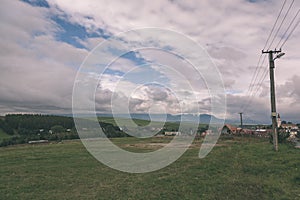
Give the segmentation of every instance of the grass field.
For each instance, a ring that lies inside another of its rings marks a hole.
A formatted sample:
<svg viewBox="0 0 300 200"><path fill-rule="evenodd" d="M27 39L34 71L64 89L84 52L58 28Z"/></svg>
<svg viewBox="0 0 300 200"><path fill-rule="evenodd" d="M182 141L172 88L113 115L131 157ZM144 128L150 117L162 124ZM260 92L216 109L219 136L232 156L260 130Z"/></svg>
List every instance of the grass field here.
<svg viewBox="0 0 300 200"><path fill-rule="evenodd" d="M166 168L154 172L142 174L129 174L114 170L100 163L90 155L79 141L72 141L43 145L23 145L0 148L0 199L300 199L300 151L287 144L281 144L279 153L272 151L272 146L268 141L255 138L248 138L237 137L233 138L221 138L218 144L206 158L198 159L199 146L201 141L197 141L181 158ZM140 141L134 138L119 138L113 139L114 143L126 149L135 148L135 151L144 151L144 148L149 148L148 143L164 143L169 142L170 138L153 138Z"/></svg>

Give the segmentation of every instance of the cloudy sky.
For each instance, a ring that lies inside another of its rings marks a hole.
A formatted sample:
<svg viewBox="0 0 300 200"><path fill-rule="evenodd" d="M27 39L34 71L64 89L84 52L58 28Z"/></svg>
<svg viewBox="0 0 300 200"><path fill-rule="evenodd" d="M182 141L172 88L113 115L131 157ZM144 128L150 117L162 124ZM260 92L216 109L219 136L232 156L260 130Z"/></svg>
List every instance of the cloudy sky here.
<svg viewBox="0 0 300 200"><path fill-rule="evenodd" d="M265 45L271 30L284 1L274 0L221 0L211 1L207 0L175 1L160 0L154 1L114 1L88 0L84 1L64 0L30 0L22 1L3 0L0 9L1 36L0 49L0 114L13 113L44 113L59 114L72 112L72 95L74 83L84 84L84 79L76 80L76 74L84 67L94 66L90 71L81 70L89 79L98 80L95 95L96 112L110 112L126 101L129 112L140 113L152 111L157 113L162 112L175 114L182 113L211 113L211 96L215 92L208 89L222 85L226 94L227 119L239 119L238 112L244 112L244 118L270 122L269 76L266 72L268 64L264 54L257 69L261 51ZM284 120L300 122L300 57L299 53L300 35L300 28L298 27L284 45L282 50L287 54L275 61L276 67L275 72L276 82L277 110ZM265 49L279 47L286 37L285 31L300 7L300 1L294 2L276 37L273 37L292 0L286 0L281 16ZM123 45L129 44L138 49L121 55L116 59L112 55L117 56L119 49L107 48L103 56L103 44L111 38ZM133 30L154 30L162 30L161 34L148 32L139 33L121 34ZM200 66L193 66L189 61L196 57L204 62ZM216 78L207 75L215 65ZM210 80L220 77L223 83L219 85ZM198 44L199 48L192 48L188 41ZM93 51L99 59L91 61ZM111 61L109 66L101 65ZM199 75L195 69L201 70ZM295 23L300 19L298 15Z"/></svg>

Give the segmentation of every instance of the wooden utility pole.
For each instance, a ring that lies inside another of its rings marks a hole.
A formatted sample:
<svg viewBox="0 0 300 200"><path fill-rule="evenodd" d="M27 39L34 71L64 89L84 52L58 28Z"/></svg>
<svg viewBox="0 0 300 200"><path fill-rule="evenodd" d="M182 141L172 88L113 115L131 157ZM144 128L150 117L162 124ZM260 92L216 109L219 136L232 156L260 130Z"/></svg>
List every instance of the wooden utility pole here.
<svg viewBox="0 0 300 200"><path fill-rule="evenodd" d="M279 58L285 54L280 52L282 51L280 50L276 50L275 48L275 51L262 51L262 53L268 53L269 55L269 62L270 80L270 87L271 105L271 112L272 124L273 136L273 140L274 150L277 151L278 151L278 138L277 119L276 106L275 93L274 74L274 70L275 66L274 61L275 59ZM277 55L274 59L273 56L273 55L274 53L279 55ZM277 54L279 53L281 54Z"/></svg>
<svg viewBox="0 0 300 200"><path fill-rule="evenodd" d="M240 125L243 130L243 121L242 114L244 113L240 112L239 115L240 113L240 121L241 125Z"/></svg>

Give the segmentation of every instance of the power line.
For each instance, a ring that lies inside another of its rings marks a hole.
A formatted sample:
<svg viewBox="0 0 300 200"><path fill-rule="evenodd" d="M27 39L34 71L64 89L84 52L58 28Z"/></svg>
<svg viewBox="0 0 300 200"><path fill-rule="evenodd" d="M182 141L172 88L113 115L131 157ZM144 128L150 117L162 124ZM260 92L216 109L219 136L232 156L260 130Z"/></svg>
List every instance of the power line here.
<svg viewBox="0 0 300 200"><path fill-rule="evenodd" d="M261 71L259 66L263 67L266 57L265 55L264 58L260 66L260 61L262 60L262 55L260 55L257 66L251 79L251 81L247 91L247 96L250 96L249 97L242 106L241 108L242 112L245 112L249 107L253 100L253 97L257 94L266 78L268 73L268 68L266 67L264 71L262 73L260 77L259 76L259 75ZM294 0L292 0L285 14L282 19L280 24L277 29L277 30L273 36L271 43L269 45L268 49L270 49L283 25L290 11L294 4ZM273 26L264 46L263 50L266 48L273 34L284 8L287 1L285 0L282 5L278 15ZM284 37L290 29L296 18L299 13L299 9L297 13L297 14L289 25L283 36L276 47L280 44ZM299 20L287 37L281 46L282 47L286 42L299 24L300 20Z"/></svg>
<svg viewBox="0 0 300 200"><path fill-rule="evenodd" d="M250 92L249 97L245 104L243 105L242 110L244 113L252 102L253 100L253 98L257 93L261 87L263 82L264 82L265 79L268 71L268 69L266 66L265 69L263 73L261 75L259 80L255 86L255 83L256 81L253 83L251 93ZM265 56L260 67L263 67L266 57L267 56ZM257 80L258 76L257 74L257 78L254 80Z"/></svg>
<svg viewBox="0 0 300 200"><path fill-rule="evenodd" d="M253 90L254 86L259 74L259 71L256 75L253 83L251 92L253 92ZM265 63L266 55L263 59L262 63L259 68L263 67L263 65L264 61ZM258 83L259 83L259 82L258 81ZM250 92L250 94L251 94L251 93Z"/></svg>
<svg viewBox="0 0 300 200"><path fill-rule="evenodd" d="M266 68L262 75L260 80L258 84L256 85L256 89L254 93L253 91L253 93L249 98L248 103L245 105L243 110L241 111L246 112L247 110L248 108L249 110L249 104L250 106L253 101L253 96L254 98L260 89L263 83L267 76L268 72L268 68Z"/></svg>
<svg viewBox="0 0 300 200"><path fill-rule="evenodd" d="M294 3L295 0L293 0L290 5L288 9L281 22L272 40L270 45L269 46L268 48L269 50L272 45L277 35L281 28L283 23L285 20L287 16L290 11L291 8Z"/></svg>
<svg viewBox="0 0 300 200"><path fill-rule="evenodd" d="M300 18L296 24L287 37L283 43L280 48L282 48L290 37L295 30L299 24L300 22Z"/></svg>
<svg viewBox="0 0 300 200"><path fill-rule="evenodd" d="M258 60L258 62L253 75L250 82L246 95L247 96L249 96L251 98L253 95L253 90L257 79L259 75L260 70L258 70L260 66L260 62L262 58L262 54L261 54ZM265 49L270 39L275 28L284 8L287 1L288 0L285 0L282 5L278 15L272 28L270 34L269 34L263 49ZM247 105L249 105L251 100L250 100L249 100L244 104L242 105L241 109L244 110ZM266 57L265 56L262 62L262 66L264 62ZM255 88L258 90L260 86L259 86ZM273 39L273 41L276 36L276 33ZM263 84L261 83L257 84L259 85ZM254 94L255 94L258 92L256 91ZM294 1L295 0L293 0L292 5ZM291 8L291 5L290 6ZM264 73L265 75L265 72Z"/></svg>
<svg viewBox="0 0 300 200"><path fill-rule="evenodd" d="M258 85L257 86L255 92L253 93L253 97L256 95L263 83L266 78L266 77L268 73L266 72L268 72L268 68L266 67L262 75Z"/></svg>
<svg viewBox="0 0 300 200"><path fill-rule="evenodd" d="M287 33L291 27L291 26L294 22L298 15L300 11L300 8L290 23L288 27L284 33L280 40L276 46L276 48L277 48L283 39L284 37ZM282 44L281 47L283 46Z"/></svg>
<svg viewBox="0 0 300 200"><path fill-rule="evenodd" d="M253 87L254 82L256 79L258 73L259 65L262 57L262 53L259 58L258 62L253 75L250 82L248 89L246 93L247 95L250 94L251 91Z"/></svg>
<svg viewBox="0 0 300 200"><path fill-rule="evenodd" d="M259 74L261 70L259 70L256 74L256 75L253 82L250 86L249 93L247 95L250 97L254 96L253 95L254 88L258 88L257 87L257 84L256 87L255 86L255 82L256 84L257 79L259 76ZM266 56L264 56L264 60L263 58L262 64L259 65L259 62L257 68L260 69L258 68L262 68L264 61L265 63ZM243 107L245 107L249 100L245 103ZM260 82L261 81L257 82L260 83ZM262 56L261 54L261 56L260 59Z"/></svg>
<svg viewBox="0 0 300 200"><path fill-rule="evenodd" d="M261 69L262 65L260 65L261 57L262 59L262 53L259 58L259 60L257 64L256 69L253 75L247 91L246 96L252 97L254 87L257 80L258 76L260 72L260 67ZM247 105L248 107L248 104L250 100L249 98L247 102L246 100L245 103L241 106L241 110L244 110ZM264 63L266 56L265 56L262 62L263 63Z"/></svg>
<svg viewBox="0 0 300 200"><path fill-rule="evenodd" d="M248 99L247 103L245 104L243 108L243 112L244 112L248 109L250 104L251 104L253 100L253 96L254 98L260 89L267 75L268 69L266 66L265 69L261 76L260 77L260 78L257 84L256 85L255 90L254 88L251 94Z"/></svg>
<svg viewBox="0 0 300 200"><path fill-rule="evenodd" d="M245 113L247 112L250 107L249 106L253 101L253 97L255 97L260 88L261 88L262 84L267 76L268 72L268 68L266 68L266 69L261 77L261 81L260 82L257 86L255 91L251 97L250 96L247 104L242 111Z"/></svg>
<svg viewBox="0 0 300 200"><path fill-rule="evenodd" d="M243 121L245 125L246 123L249 124L256 124L259 123L251 118L254 116L249 116L247 113L243 113Z"/></svg>
<svg viewBox="0 0 300 200"><path fill-rule="evenodd" d="M286 0L285 0L282 6L278 15L274 24L268 37L263 49L265 49L273 32L276 25L281 14L284 7L286 3Z"/></svg>

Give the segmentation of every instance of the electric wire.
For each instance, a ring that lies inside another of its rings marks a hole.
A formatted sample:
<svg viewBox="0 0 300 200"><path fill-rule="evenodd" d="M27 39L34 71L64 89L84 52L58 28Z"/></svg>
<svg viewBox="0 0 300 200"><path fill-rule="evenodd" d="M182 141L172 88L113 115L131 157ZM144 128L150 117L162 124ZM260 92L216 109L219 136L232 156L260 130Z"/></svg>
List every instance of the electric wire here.
<svg viewBox="0 0 300 200"><path fill-rule="evenodd" d="M273 32L280 17L283 9L286 3L286 0L285 0L282 6L278 15L274 24L268 37L265 44L263 49L265 49Z"/></svg>
<svg viewBox="0 0 300 200"><path fill-rule="evenodd" d="M266 67L261 77L261 79L259 83L258 83L255 91L252 96L251 95L248 101L248 104L244 107L243 112L243 113L247 111L250 107L249 107L253 101L253 97L255 97L257 93L260 89L263 83L267 76L268 72L268 68Z"/></svg>
<svg viewBox="0 0 300 200"><path fill-rule="evenodd" d="M254 87L260 72L260 70L258 70L260 66L260 62L262 58L262 54L261 54L258 60L258 62L253 75L252 77L246 93L247 95L245 96L249 96L251 98L253 95L253 90ZM284 0L284 1L279 12L271 30L268 36L265 44L263 49L265 49L271 37L279 19L281 15L287 1L288 0ZM248 105L250 100L249 99L246 103L241 106L241 109L244 110ZM263 63L265 59L265 57L264 56ZM276 37L276 33L275 36L273 37ZM256 92L254 92L254 93L258 93ZM290 6L291 8L291 5ZM273 39L274 41L274 38Z"/></svg>
<svg viewBox="0 0 300 200"><path fill-rule="evenodd" d="M261 64L259 64L262 58L262 53L259 58L259 60L257 66L253 75L247 91L247 96L249 96L248 101L246 101L246 103L242 105L241 110L245 113L245 109L249 108L249 106L252 102L253 97L256 96L257 93L260 89L268 73L268 69L267 66L260 77L259 81L255 84L261 70L258 70L260 65ZM285 0L283 3L271 30L270 34L269 34L263 49L264 50L268 44L273 33L279 20L283 10L287 1ZM271 47L281 28L293 5L295 0L293 0L290 4L276 32L273 37L271 42L269 45L268 50ZM281 46L282 47L296 28L298 25L300 21L299 20ZM291 27L299 12L299 10L296 15L285 32L284 35L287 33L289 28ZM265 56L262 62L261 67L263 66L266 56ZM283 37L280 42L278 44L282 41Z"/></svg>
<svg viewBox="0 0 300 200"><path fill-rule="evenodd" d="M268 69L266 66L263 72L258 80L260 80L256 83L258 84L255 84L258 77L259 77L258 74L260 73L258 73L254 82L253 83L251 92L248 96L248 98L245 104L243 105L242 110L244 113L248 107L249 109L249 105L252 103L253 99L253 98L257 93L261 87L262 84L266 77L268 70ZM262 64L258 67L261 68L264 66L264 65L266 57L266 54L263 59Z"/></svg>
<svg viewBox="0 0 300 200"><path fill-rule="evenodd" d="M300 8L298 11L288 26L288 27L284 33L280 40L276 46L276 48L277 48L284 38L284 37L287 33L291 27L298 15L300 11ZM281 44L280 49L282 46Z"/></svg>
<svg viewBox="0 0 300 200"><path fill-rule="evenodd" d="M299 19L297 23L298 24L296 24L286 39L281 46L281 48L282 48L290 37L297 27L299 25L300 21Z"/></svg>
<svg viewBox="0 0 300 200"><path fill-rule="evenodd" d="M269 50L272 45L275 39L278 34L278 33L280 30L283 24L283 23L285 20L293 5L295 0L293 0L290 5L280 24L271 42L268 48Z"/></svg>

